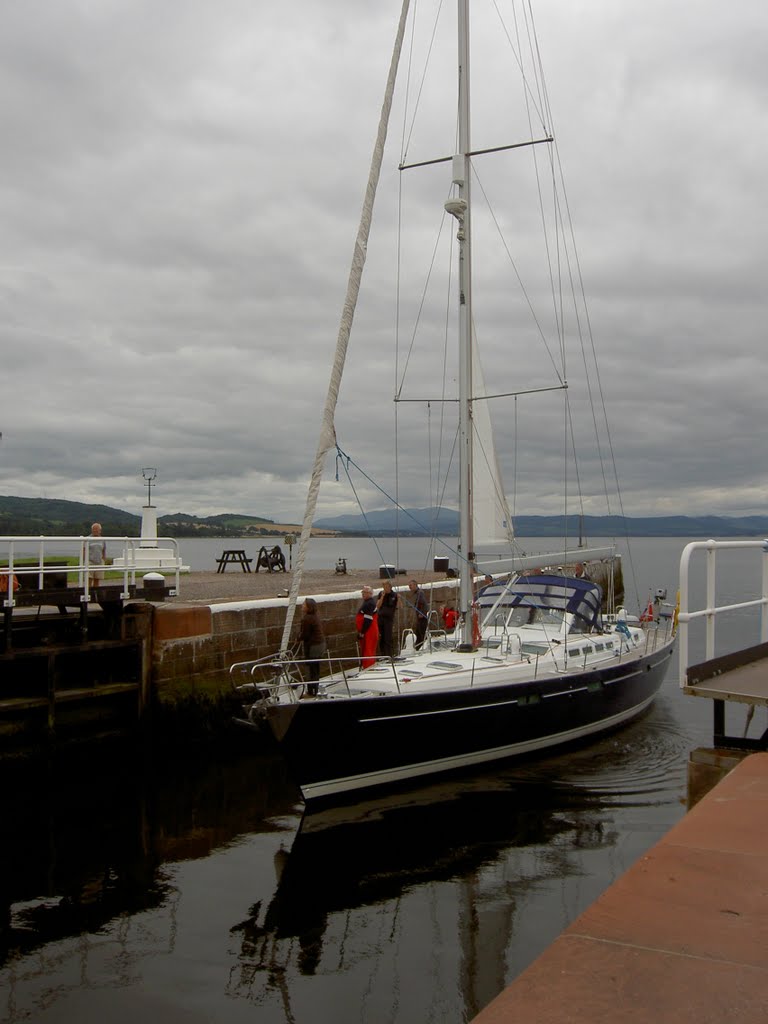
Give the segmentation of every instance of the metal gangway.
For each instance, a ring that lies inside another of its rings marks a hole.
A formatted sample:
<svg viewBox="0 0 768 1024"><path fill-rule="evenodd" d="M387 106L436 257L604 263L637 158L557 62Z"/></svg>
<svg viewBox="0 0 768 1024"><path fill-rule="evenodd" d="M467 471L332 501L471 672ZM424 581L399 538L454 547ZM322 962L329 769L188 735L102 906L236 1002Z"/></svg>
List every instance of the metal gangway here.
<svg viewBox="0 0 768 1024"><path fill-rule="evenodd" d="M61 613L72 606L86 612L88 604L129 600L134 598L156 600L178 595L182 565L176 538L162 538L162 548L158 546L156 558L142 538L122 536L0 536L0 597L7 629L14 609L20 606L56 606ZM91 562L89 545L96 540L105 544L112 557L105 565ZM167 554L170 549L173 553L170 563Z"/></svg>
<svg viewBox="0 0 768 1024"><path fill-rule="evenodd" d="M749 750L768 750L768 728L757 738L746 736L756 707L768 707L768 539L717 541L713 540L690 542L683 550L680 563L679 641L680 686L685 694L713 699L713 746ZM719 615L750 610L759 611L759 643L716 657L716 628ZM740 601L717 604L717 572L718 560L740 551L755 553L749 564L751 577L744 576L745 591L749 580L757 595ZM689 666L690 625L703 618L705 625L705 661ZM746 722L742 736L729 735L726 730L726 702L747 704ZM700 558L702 552L705 558L705 590L701 607L694 607L691 591L691 575L694 559Z"/></svg>

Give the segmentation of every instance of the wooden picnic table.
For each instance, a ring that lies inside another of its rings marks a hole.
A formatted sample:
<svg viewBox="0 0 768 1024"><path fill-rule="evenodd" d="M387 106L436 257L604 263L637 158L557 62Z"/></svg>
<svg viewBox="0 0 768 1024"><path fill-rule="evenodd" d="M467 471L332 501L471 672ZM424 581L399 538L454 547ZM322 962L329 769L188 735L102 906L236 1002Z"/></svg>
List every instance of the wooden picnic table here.
<svg viewBox="0 0 768 1024"><path fill-rule="evenodd" d="M217 573L224 573L228 564L240 565L243 572L251 573L251 558L247 558L244 549L227 549L223 551L222 556L216 560L218 565Z"/></svg>

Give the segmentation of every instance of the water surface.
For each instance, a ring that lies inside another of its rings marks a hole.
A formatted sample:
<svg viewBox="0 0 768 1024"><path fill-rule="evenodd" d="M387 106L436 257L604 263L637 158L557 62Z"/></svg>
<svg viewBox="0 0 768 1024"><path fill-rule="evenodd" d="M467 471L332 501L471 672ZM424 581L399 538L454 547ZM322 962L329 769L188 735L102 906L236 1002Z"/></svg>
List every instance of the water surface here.
<svg viewBox="0 0 768 1024"><path fill-rule="evenodd" d="M688 751L711 739L711 704L681 695L674 661L658 699L646 717L590 746L527 762L460 776L302 819L302 805L276 751L201 749L192 759L124 751L108 760L92 757L1 774L6 812L1 819L0 922L0 1022L182 1021L199 1022L367 1022L464 1022L478 1012L684 813ZM681 542L648 541L636 563L643 587L665 584L673 591ZM721 644L753 643L754 619L724 626ZM746 566L740 564L721 584L723 594L744 592Z"/></svg>

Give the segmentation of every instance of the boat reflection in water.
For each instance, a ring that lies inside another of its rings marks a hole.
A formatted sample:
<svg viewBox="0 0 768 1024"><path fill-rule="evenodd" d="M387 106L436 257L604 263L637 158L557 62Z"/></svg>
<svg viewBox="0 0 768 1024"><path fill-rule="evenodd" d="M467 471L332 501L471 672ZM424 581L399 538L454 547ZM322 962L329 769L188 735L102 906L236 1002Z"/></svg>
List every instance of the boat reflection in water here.
<svg viewBox="0 0 768 1024"><path fill-rule="evenodd" d="M243 755L127 771L128 757L111 770L89 761L30 780L28 773L2 779L7 809L0 827L3 853L0 967L0 1022L147 1019L250 1022L255 1009L261 1024L290 1021L467 1020L482 1008L680 816L687 745L663 697L645 719L590 748L499 772L468 775L307 816L277 754Z"/></svg>
<svg viewBox="0 0 768 1024"><path fill-rule="evenodd" d="M276 863L280 882L269 904L255 903L248 918L232 929L240 938L243 959L234 988L250 994L257 979L263 985L278 985L289 968L287 958L295 957L295 969L305 976L336 969L374 949L413 947L414 964L428 960L433 996L441 987L459 997L465 1013L474 1014L504 987L508 974L508 957L518 919L537 891L583 872L580 853L610 848L618 834L603 821L599 802L591 809L583 791L564 785L521 780L510 774L447 781L343 808L305 814L290 850L282 849ZM530 953L530 921L520 944Z"/></svg>

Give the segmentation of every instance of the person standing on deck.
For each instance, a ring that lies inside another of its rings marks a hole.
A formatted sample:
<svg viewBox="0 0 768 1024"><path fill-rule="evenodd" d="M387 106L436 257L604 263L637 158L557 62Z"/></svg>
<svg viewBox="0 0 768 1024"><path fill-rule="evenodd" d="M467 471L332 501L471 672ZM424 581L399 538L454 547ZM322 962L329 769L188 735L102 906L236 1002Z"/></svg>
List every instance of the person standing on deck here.
<svg viewBox="0 0 768 1024"><path fill-rule="evenodd" d="M327 652L326 643L319 615L316 601L312 598L306 598L302 606L302 616L298 639L302 642L304 657L307 662L309 681L307 687L307 696L312 697L317 696L320 670L320 658Z"/></svg>
<svg viewBox="0 0 768 1024"><path fill-rule="evenodd" d="M424 641L428 622L428 604L426 596L422 590L420 589L416 580L410 580L408 585L412 596L411 598L415 614L414 625L413 627L415 635L415 649L420 649Z"/></svg>
<svg viewBox="0 0 768 1024"><path fill-rule="evenodd" d="M373 596L373 589L369 586L364 586L361 592L363 600L356 616L356 625L361 657L361 668L365 669L374 664L376 659L376 652L379 636L376 602Z"/></svg>
<svg viewBox="0 0 768 1024"><path fill-rule="evenodd" d="M454 632L459 617L457 611L450 605L448 606L444 606L441 611L441 617L444 627L447 632Z"/></svg>
<svg viewBox="0 0 768 1024"><path fill-rule="evenodd" d="M377 599L377 610L379 634L379 648L382 655L392 658L393 654L392 636L394 620L398 602L398 596L393 590L391 581L387 579L383 584L383 588Z"/></svg>

